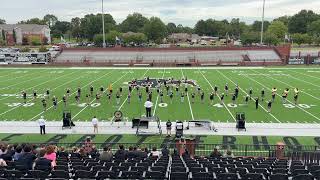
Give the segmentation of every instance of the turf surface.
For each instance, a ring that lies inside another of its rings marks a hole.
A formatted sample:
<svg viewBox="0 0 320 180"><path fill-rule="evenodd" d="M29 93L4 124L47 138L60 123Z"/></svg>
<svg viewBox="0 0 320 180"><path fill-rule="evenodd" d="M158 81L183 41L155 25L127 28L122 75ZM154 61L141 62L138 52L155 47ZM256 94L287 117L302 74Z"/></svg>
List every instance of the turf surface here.
<svg viewBox="0 0 320 180"><path fill-rule="evenodd" d="M133 91L130 105L127 100L128 89L126 83L134 78L141 79L148 76L152 78L169 78L180 79L185 76L200 85L205 94L205 102L201 103L200 98L194 87L189 87L188 95L182 104L179 97L175 93L172 105L164 87L162 87L165 94L164 101L168 107L159 107L160 99L155 89L153 91L153 101L155 105L152 112L163 121L170 120L208 119L217 122L234 122L236 112L246 112L247 122L255 123L320 123L320 106L320 69L310 69L306 68L292 69L288 68L236 69L168 69L164 68L156 69L71 69L64 68L58 69L18 69L0 69L0 120L10 120L25 121L36 120L43 114L46 119L60 121L64 108L61 100L67 88L71 88L71 95L66 109L71 110L73 121L89 121L94 116L101 120L110 121L115 110L121 110L126 118L138 117L145 114L143 103L139 103L136 89ZM89 86L93 85L96 93L102 85L106 89L111 83L115 93L121 85L124 89L119 106L116 102L114 93L110 104L105 93L98 103L93 96L89 101L90 105L86 106L85 94L89 93ZM272 106L272 112L268 113L266 103L260 101L260 106L257 111L252 99L246 107L244 98L252 87L254 97L260 97L260 92L263 87L266 92L266 100L271 99L271 87L278 87L278 96ZM216 95L213 105L210 105L209 95L215 85L219 87L218 95L224 94L224 87L227 82L229 86L229 93L222 105ZM33 89L37 91L38 95L43 94L49 87L51 96L48 102L48 110L44 112L40 96L36 100L32 100ZM236 106L232 106L231 96L237 83L240 87L239 96L236 102ZM286 87L290 89L287 103L282 105L281 94ZM297 107L293 103L293 90L296 86L300 91ZM82 94L80 105L75 102L76 88L81 86ZM59 102L57 111L53 109L51 100L53 95L57 96ZM21 93L24 89L28 93L27 104L22 104ZM196 93L195 103L191 103L191 91ZM143 102L147 99L143 88Z"/></svg>

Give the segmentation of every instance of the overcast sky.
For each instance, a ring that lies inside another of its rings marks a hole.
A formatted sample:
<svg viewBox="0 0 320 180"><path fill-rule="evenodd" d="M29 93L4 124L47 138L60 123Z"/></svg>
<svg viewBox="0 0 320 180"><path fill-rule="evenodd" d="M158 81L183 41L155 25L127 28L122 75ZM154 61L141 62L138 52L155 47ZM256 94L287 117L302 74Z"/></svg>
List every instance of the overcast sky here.
<svg viewBox="0 0 320 180"><path fill-rule="evenodd" d="M125 19L127 15L134 12L138 12L148 17L155 16L160 17L165 23L172 22L193 27L197 20L210 18L221 19L230 19L234 17L239 18L243 21L250 23L255 20L261 20L262 4L262 0L104 0L106 13L110 13L118 23ZM101 12L101 0L1 0L0 5L0 18L5 19L9 23L15 23L19 21L35 17L42 17L46 14L54 14L61 20L71 20L74 16L83 17L85 14ZM320 0L266 0L266 18L270 20L283 15L292 15L298 12L302 9L310 9L320 14Z"/></svg>

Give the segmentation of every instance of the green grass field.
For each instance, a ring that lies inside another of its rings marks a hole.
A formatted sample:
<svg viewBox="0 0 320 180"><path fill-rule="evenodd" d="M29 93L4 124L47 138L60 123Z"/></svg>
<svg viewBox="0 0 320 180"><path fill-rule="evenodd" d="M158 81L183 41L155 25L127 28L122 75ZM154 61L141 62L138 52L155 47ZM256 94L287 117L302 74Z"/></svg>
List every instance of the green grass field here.
<svg viewBox="0 0 320 180"><path fill-rule="evenodd" d="M201 104L200 95L196 94L195 103L191 103L191 91L197 92L194 87L189 87L188 96L182 104L179 97L174 95L172 105L164 87L164 103L168 103L166 108L158 106L160 102L157 92L153 88L153 101L155 105L152 112L163 121L170 120L208 119L217 122L234 122L236 112L245 112L248 123L320 123L320 117L320 69L303 68L295 69L264 68L260 69L167 69L72 69L65 68L57 69L42 69L0 69L0 120L5 121L15 120L20 121L29 121L38 119L43 114L47 120L60 121L64 108L61 100L67 88L71 88L71 96L69 100L67 109L71 110L73 121L89 121L94 115L101 120L111 120L116 110L121 110L125 117L132 118L145 114L143 103L139 103L136 89L133 91L130 105L127 101L128 89L126 83L134 78L141 79L147 76L151 78L171 78L180 79L185 76L195 81L201 87L205 94L205 102ZM112 103L108 102L106 94L101 98L100 102L96 102L94 96L90 100L90 105L86 106L85 94L89 92L89 88L92 83L96 92L103 85L105 89L112 83L114 92L118 90L120 86L124 88L120 104L116 104L115 95L112 96ZM272 106L272 112L268 114L266 101L260 103L259 110L255 109L254 100L249 101L249 105L245 105L244 98L251 87L253 91L253 97L260 97L260 92L263 87L266 92L266 100L271 100L271 87L278 87L278 96ZM224 92L224 86L227 82L229 86L229 94L222 105L216 95L213 105L210 105L209 95L216 84L219 88L219 95ZM57 111L53 109L51 97L48 101L48 109L44 113L42 105L41 97L48 87L52 96L57 96L59 102ZM234 106L232 105L231 96L237 83L240 87L239 96ZM293 87L299 88L300 92L297 107L293 103ZM290 89L287 103L282 105L281 94L286 87ZM82 90L82 95L80 105L75 102L76 89L80 86ZM21 93L24 89L28 93L27 104L23 104ZM39 95L36 101L32 100L32 93L35 89ZM144 102L146 98L145 90L142 89Z"/></svg>

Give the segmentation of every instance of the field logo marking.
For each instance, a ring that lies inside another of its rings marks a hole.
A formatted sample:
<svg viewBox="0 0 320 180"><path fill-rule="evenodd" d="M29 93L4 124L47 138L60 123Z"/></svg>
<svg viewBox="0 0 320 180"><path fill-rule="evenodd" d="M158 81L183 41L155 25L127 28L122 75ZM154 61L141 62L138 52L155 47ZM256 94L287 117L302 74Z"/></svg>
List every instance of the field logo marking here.
<svg viewBox="0 0 320 180"><path fill-rule="evenodd" d="M166 103L161 103L157 105L160 106L158 107L164 108L168 106L168 104Z"/></svg>

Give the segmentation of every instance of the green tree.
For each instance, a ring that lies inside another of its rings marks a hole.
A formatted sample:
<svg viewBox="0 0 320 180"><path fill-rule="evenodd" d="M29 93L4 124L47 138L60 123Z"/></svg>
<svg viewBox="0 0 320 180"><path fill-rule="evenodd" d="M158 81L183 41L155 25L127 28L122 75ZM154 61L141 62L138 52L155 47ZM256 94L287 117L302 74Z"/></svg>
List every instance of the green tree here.
<svg viewBox="0 0 320 180"><path fill-rule="evenodd" d="M147 36L149 40L159 43L167 36L167 30L166 25L162 22L160 18L156 17L151 17L148 23L145 24L144 28L144 32Z"/></svg>
<svg viewBox="0 0 320 180"><path fill-rule="evenodd" d="M147 38L145 34L141 33L126 33L122 35L122 36L124 43L129 44L131 43L140 44L147 42Z"/></svg>
<svg viewBox="0 0 320 180"><path fill-rule="evenodd" d="M242 43L242 44L247 45L251 45L251 44L260 42L260 33L258 32L251 31L247 31L243 33L240 38Z"/></svg>
<svg viewBox="0 0 320 180"><path fill-rule="evenodd" d="M13 29L13 40L15 44L17 42L17 38L15 29Z"/></svg>
<svg viewBox="0 0 320 180"><path fill-rule="evenodd" d="M288 24L289 32L292 33L306 33L307 31L308 26L314 21L318 20L319 19L319 15L310 10L303 10L296 14L290 18L290 20Z"/></svg>
<svg viewBox="0 0 320 180"><path fill-rule="evenodd" d="M254 21L252 25L251 26L251 30L256 32L260 32L261 31L262 21ZM267 30L270 24L270 22L268 21L264 21L264 30Z"/></svg>
<svg viewBox="0 0 320 180"><path fill-rule="evenodd" d="M264 36L265 37L264 42L270 45L277 45L281 42L280 40L275 33L270 32L266 32Z"/></svg>
<svg viewBox="0 0 320 180"><path fill-rule="evenodd" d="M308 27L308 34L312 35L313 36L320 36L320 19L316 21L313 21Z"/></svg>
<svg viewBox="0 0 320 180"><path fill-rule="evenodd" d="M71 29L71 23L66 21L57 21L53 27L52 26L51 32L53 37L55 38L59 38L64 35L67 31Z"/></svg>
<svg viewBox="0 0 320 180"><path fill-rule="evenodd" d="M0 24L6 24L6 21L5 20L0 18Z"/></svg>
<svg viewBox="0 0 320 180"><path fill-rule="evenodd" d="M85 15L85 17L81 19L80 23L81 35L82 37L87 38L90 40L92 40L95 34L101 34L102 32L102 22L101 24L102 18L102 14L96 14L98 15L91 14L87 14L89 15ZM112 16L109 14L105 14L104 17L105 28L105 32L107 33L111 30L114 30L115 28L116 23Z"/></svg>
<svg viewBox="0 0 320 180"><path fill-rule="evenodd" d="M171 22L172 23L168 23L166 27L167 27L167 30L168 34L176 33L177 32L177 28L176 24Z"/></svg>
<svg viewBox="0 0 320 180"><path fill-rule="evenodd" d="M122 38L122 34L120 32L113 30L110 31L110 32L106 34L106 40L108 43L115 44L116 40L116 37L121 38Z"/></svg>
<svg viewBox="0 0 320 180"><path fill-rule="evenodd" d="M48 14L44 16L43 19L46 24L51 28L52 27L56 24L57 21L58 23L58 19L55 15L51 14Z"/></svg>
<svg viewBox="0 0 320 180"><path fill-rule="evenodd" d="M142 32L143 30L144 25L148 22L148 19L141 14L139 13L132 13L134 14L129 14L125 20L120 24L120 30L123 32Z"/></svg>
<svg viewBox="0 0 320 180"><path fill-rule="evenodd" d="M311 36L307 34L295 33L296 34L292 34L291 39L292 37L293 43L297 43L300 47L301 44L311 44L312 42L312 38Z"/></svg>
<svg viewBox="0 0 320 180"><path fill-rule="evenodd" d="M35 24L42 25L46 25L46 22L42 19L36 18L32 18L25 21L21 21L17 23L19 24Z"/></svg>
<svg viewBox="0 0 320 180"><path fill-rule="evenodd" d="M280 17L279 17L273 20L274 21L279 21L283 22L287 27L291 18L290 16L282 16Z"/></svg>
<svg viewBox="0 0 320 180"><path fill-rule="evenodd" d="M268 28L267 31L268 34L274 34L279 40L284 39L285 35L288 31L288 29L284 24L283 22L279 21L273 21Z"/></svg>
<svg viewBox="0 0 320 180"><path fill-rule="evenodd" d="M5 41L6 41L6 34L4 30L2 28L2 33L1 31L2 36L2 40Z"/></svg>
<svg viewBox="0 0 320 180"><path fill-rule="evenodd" d="M80 28L81 19L77 17L76 18L72 18L71 21L71 32L72 36L76 38L77 39L81 38L81 26Z"/></svg>
<svg viewBox="0 0 320 180"><path fill-rule="evenodd" d="M201 20L199 20L196 24L194 30L195 28L195 33L201 36L204 35L208 35L209 33L208 26L206 22L207 21Z"/></svg>

